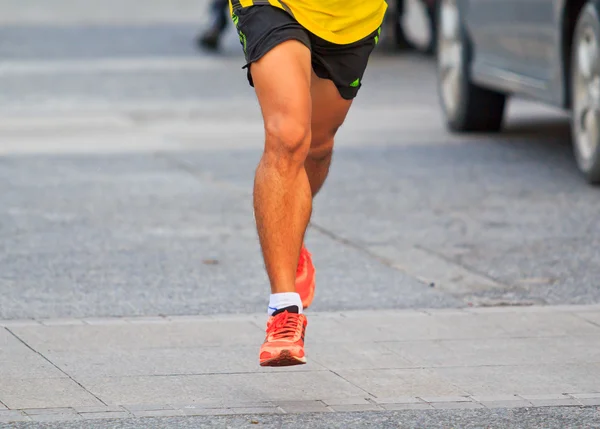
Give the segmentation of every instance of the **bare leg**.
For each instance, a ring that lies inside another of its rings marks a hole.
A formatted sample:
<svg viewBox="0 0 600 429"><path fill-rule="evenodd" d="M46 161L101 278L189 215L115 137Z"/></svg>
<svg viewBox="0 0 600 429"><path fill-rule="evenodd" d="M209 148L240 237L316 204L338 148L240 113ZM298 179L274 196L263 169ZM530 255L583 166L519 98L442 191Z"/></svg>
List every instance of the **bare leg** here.
<svg viewBox="0 0 600 429"><path fill-rule="evenodd" d="M336 87L332 81L318 78L313 72L311 89L312 97L311 145L308 156L304 164L310 185L313 198L321 188L328 174L331 161L335 134L344 121L352 102L341 97Z"/></svg>
<svg viewBox="0 0 600 429"><path fill-rule="evenodd" d="M272 293L295 292L295 277L300 248L312 209L311 189L304 165L310 147L311 135L310 119L311 115L311 58L309 49L297 40L291 40L278 45L250 67L257 96L262 110L266 137L263 156L256 171L254 190L254 206L257 228L267 272L270 280Z"/></svg>

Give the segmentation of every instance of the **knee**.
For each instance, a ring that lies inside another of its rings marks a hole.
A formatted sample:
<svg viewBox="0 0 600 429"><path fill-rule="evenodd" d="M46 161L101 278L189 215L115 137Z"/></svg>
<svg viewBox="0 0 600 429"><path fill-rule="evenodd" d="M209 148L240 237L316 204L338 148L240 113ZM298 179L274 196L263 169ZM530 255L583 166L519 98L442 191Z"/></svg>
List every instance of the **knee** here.
<svg viewBox="0 0 600 429"><path fill-rule="evenodd" d="M277 118L277 119L266 121L265 126L266 141L265 146L265 156L271 160L288 164L295 164L302 165L308 154L310 146L310 136L311 132L310 128L309 121L302 121L292 118Z"/></svg>

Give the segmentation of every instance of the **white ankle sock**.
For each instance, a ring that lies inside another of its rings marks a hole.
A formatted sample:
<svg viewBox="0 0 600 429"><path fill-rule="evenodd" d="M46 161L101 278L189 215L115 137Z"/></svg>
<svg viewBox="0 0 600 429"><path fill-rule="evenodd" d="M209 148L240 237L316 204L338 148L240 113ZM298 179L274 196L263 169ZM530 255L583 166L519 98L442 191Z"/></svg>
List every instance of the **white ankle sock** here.
<svg viewBox="0 0 600 429"><path fill-rule="evenodd" d="M300 314L303 310L302 302L299 293L281 293L271 294L270 296L268 308L268 315L270 316L276 311L283 308L291 306L297 306Z"/></svg>

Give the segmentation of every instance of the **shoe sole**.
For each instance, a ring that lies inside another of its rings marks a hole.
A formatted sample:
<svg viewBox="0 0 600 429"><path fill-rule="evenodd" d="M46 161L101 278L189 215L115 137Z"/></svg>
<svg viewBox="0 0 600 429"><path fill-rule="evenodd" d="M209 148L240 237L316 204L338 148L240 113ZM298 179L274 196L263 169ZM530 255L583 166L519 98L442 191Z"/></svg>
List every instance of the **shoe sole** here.
<svg viewBox="0 0 600 429"><path fill-rule="evenodd" d="M303 304L303 309L308 309L310 305L311 305L314 298L316 286L316 282L314 276L310 286L309 287L310 293L309 295L302 304Z"/></svg>
<svg viewBox="0 0 600 429"><path fill-rule="evenodd" d="M289 350L282 350L279 355L273 358L267 360L260 363L260 366L278 367L287 366L301 365L307 363L306 357L297 357L292 355Z"/></svg>

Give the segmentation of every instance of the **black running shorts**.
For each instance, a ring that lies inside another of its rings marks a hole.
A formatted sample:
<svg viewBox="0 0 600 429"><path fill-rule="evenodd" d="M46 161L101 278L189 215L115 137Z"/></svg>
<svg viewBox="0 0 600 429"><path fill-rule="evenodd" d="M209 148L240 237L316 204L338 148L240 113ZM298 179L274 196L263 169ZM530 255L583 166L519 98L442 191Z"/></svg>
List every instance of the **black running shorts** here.
<svg viewBox="0 0 600 429"><path fill-rule="evenodd" d="M374 32L365 38L351 44L341 45L331 43L313 34L300 25L291 14L279 8L268 5L254 5L254 6L234 8L232 17L237 29L245 54L248 79L252 87L253 83L250 68L251 64L262 57L273 48L284 41L297 40L304 44L311 50L313 70L318 77L333 81L342 97L349 100L355 97L362 84L362 79L371 53L379 40L380 29Z"/></svg>

